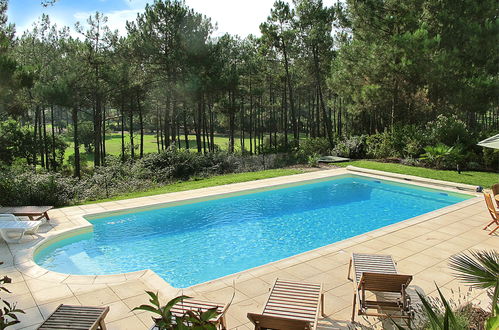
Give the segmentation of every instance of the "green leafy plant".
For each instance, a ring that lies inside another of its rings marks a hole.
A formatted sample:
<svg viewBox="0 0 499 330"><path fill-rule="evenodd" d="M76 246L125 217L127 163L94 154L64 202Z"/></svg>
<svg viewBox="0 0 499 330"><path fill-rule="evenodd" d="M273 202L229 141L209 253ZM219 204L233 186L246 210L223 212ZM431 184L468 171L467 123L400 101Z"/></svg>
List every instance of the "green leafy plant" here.
<svg viewBox="0 0 499 330"><path fill-rule="evenodd" d="M178 328L179 330L183 329L206 330L217 330L216 324L212 320L219 314L217 306L215 308L209 309L203 312L201 310L197 311L187 311L182 318L182 323L179 322Z"/></svg>
<svg viewBox="0 0 499 330"><path fill-rule="evenodd" d="M491 318L496 320L490 322L499 322L497 319L499 307L498 308L499 286L499 253L494 250L488 251L474 250L470 250L469 253L462 253L455 255L450 258L449 266L455 273L455 277L465 283L473 287L484 289L492 291L492 313Z"/></svg>
<svg viewBox="0 0 499 330"><path fill-rule="evenodd" d="M438 144L435 146L428 146L424 148L425 152L420 157L421 160L425 161L428 165L433 167L440 168L444 167L445 162L448 157L452 154L453 147L449 147L443 144Z"/></svg>
<svg viewBox="0 0 499 330"><path fill-rule="evenodd" d="M319 154L315 153L312 155L308 156L307 162L309 166L314 167L318 167L320 156Z"/></svg>
<svg viewBox="0 0 499 330"><path fill-rule="evenodd" d="M216 307L205 311L187 311L184 315L176 316L171 311L172 307L177 304L190 297L182 295L174 298L165 305L161 307L158 294L150 291L146 291L150 298L150 305L144 304L134 308L133 311L140 310L151 312L158 315L158 317L153 317L156 327L160 330L184 330L188 329L201 330L216 330L216 325L212 320L219 314Z"/></svg>
<svg viewBox="0 0 499 330"><path fill-rule="evenodd" d="M4 306L0 310L0 330L2 330L10 326L20 323L17 314L22 313L22 314L26 313L23 310L16 308L16 304L12 304L0 297L0 304ZM2 285L7 284L13 282L10 278L6 276L2 277L4 278L0 278L0 292L3 291L9 293L11 292L7 288ZM0 265L4 263L0 262Z"/></svg>
<svg viewBox="0 0 499 330"><path fill-rule="evenodd" d="M176 318L171 311L171 308L176 304L180 302L189 297L183 296L176 297L169 301L166 305L162 307L160 303L158 294L150 291L145 291L150 297L149 301L151 305L144 304L139 306L132 309L132 311L141 310L151 312L158 315L160 317L153 317L156 326L161 330L176 329Z"/></svg>
<svg viewBox="0 0 499 330"><path fill-rule="evenodd" d="M450 302L444 297L439 287L435 286L439 295L439 299L434 299L439 302L437 303L418 291L417 293L421 301L421 305L420 307L424 317L424 322L416 327L409 326L406 328L392 321L398 330L415 329L438 330L465 330L469 329L469 326L465 310L461 309L454 309Z"/></svg>

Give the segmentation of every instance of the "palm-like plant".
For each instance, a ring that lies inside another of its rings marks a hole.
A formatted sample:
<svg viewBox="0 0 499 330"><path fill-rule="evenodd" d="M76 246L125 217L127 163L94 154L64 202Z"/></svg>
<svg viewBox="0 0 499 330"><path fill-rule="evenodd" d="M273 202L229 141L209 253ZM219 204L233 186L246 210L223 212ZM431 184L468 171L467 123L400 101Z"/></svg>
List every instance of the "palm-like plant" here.
<svg viewBox="0 0 499 330"><path fill-rule="evenodd" d="M176 329L176 325L183 323L180 321L179 323L179 318L175 317L171 310L174 305L180 302L189 297L183 296L176 297L168 302L165 306L161 306L158 294L150 291L145 291L150 297L149 301L152 305L141 305L132 309L132 311L141 310L151 312L158 315L160 317L153 318L158 329L163 330Z"/></svg>
<svg viewBox="0 0 499 330"><path fill-rule="evenodd" d="M489 290L493 290L492 301L492 318L497 311L498 298L499 294L499 253L494 250L488 251L474 250L470 250L469 253L462 253L452 256L449 261L450 268L455 272L454 276L458 279L476 288L480 288Z"/></svg>

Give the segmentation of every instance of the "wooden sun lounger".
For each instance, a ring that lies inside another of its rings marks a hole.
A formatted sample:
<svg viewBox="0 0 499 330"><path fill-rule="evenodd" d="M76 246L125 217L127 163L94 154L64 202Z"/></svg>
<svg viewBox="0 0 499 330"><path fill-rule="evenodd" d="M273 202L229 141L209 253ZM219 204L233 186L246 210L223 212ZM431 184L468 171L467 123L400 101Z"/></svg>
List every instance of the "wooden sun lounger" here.
<svg viewBox="0 0 499 330"><path fill-rule="evenodd" d="M18 206L16 207L0 207L0 213L5 214L12 214L16 216L27 216L31 220L39 220L43 218L50 220L48 213L49 210L53 209L53 206Z"/></svg>
<svg viewBox="0 0 499 330"><path fill-rule="evenodd" d="M173 306L171 309L172 314L176 316L182 316L188 311L199 311L204 312L209 309L217 307L217 310L219 313L215 320L217 324L217 327L223 330L227 329L226 320L226 313L232 301L226 304L222 304L203 301L197 300L191 298L187 298Z"/></svg>
<svg viewBox="0 0 499 330"><path fill-rule="evenodd" d="M499 213L495 208L492 199L491 195L487 193L484 193L485 203L486 201L487 208L493 220L482 229L485 230L490 226L494 224L497 226L488 234L491 235L496 231L499 229Z"/></svg>
<svg viewBox="0 0 499 330"><path fill-rule="evenodd" d="M320 310L324 317L324 297L322 291L322 284L298 282L276 279L262 313L260 314L248 313L247 316L258 330L268 328L272 329L293 330L316 329L318 319Z"/></svg>
<svg viewBox="0 0 499 330"><path fill-rule="evenodd" d="M413 315L410 303L410 297L406 292L406 288L412 280L412 275L398 275L395 263L390 255L358 254L354 253L350 261L348 279L352 280L351 275L352 267L354 272L354 292L352 316L352 322L354 321L356 312L356 304L359 303L358 315L409 319L409 323ZM370 291L374 293L382 293L390 295L395 294L395 299L383 300L379 299L373 300L366 299L366 291ZM370 309L377 309L371 313ZM395 313L391 313L392 309Z"/></svg>
<svg viewBox="0 0 499 330"><path fill-rule="evenodd" d="M38 329L48 329L53 330L60 329L89 330L96 330L98 329L105 330L106 328L104 321L105 317L109 311L109 307L78 306L61 304L40 326Z"/></svg>

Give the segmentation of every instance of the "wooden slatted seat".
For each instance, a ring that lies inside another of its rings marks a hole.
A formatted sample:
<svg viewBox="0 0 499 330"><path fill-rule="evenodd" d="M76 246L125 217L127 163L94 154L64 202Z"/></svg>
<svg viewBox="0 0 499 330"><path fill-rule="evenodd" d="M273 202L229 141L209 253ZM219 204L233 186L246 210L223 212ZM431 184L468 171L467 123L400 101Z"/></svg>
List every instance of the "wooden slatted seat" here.
<svg viewBox="0 0 499 330"><path fill-rule="evenodd" d="M109 307L78 306L61 304L40 326L38 329L51 330L61 329L84 330L94 330L98 329L105 330L106 328L104 321L105 317L109 311Z"/></svg>
<svg viewBox="0 0 499 330"><path fill-rule="evenodd" d="M49 210L53 209L53 206L17 206L15 207L0 207L0 213L7 214L13 214L16 216L27 216L31 220L41 220L43 219L50 220L48 213Z"/></svg>
<svg viewBox="0 0 499 330"><path fill-rule="evenodd" d="M354 272L354 292L352 316L352 322L355 318L355 312L357 301L359 305L358 315L411 319L413 316L411 305L410 296L406 293L406 289L412 280L412 275L406 275L398 274L395 263L390 255L359 254L354 253L350 261L348 279L352 280L351 276L352 268ZM366 299L366 290L376 294L376 300L370 300ZM370 309L376 309L376 312L371 312ZM379 296L384 296L382 300Z"/></svg>
<svg viewBox="0 0 499 330"><path fill-rule="evenodd" d="M492 218L492 221L486 225L483 229L485 230L490 226L494 224L497 226L488 234L491 235L496 231L499 229L499 211L496 210L493 203L491 195L487 193L484 193L485 203L486 201L487 208Z"/></svg>
<svg viewBox="0 0 499 330"><path fill-rule="evenodd" d="M280 329L293 330L316 329L319 312L321 310L324 317L324 297L322 291L322 284L298 282L276 279L262 313L260 314L248 313L247 315L251 322L255 325L255 329Z"/></svg>
<svg viewBox="0 0 499 330"><path fill-rule="evenodd" d="M227 329L225 317L227 311L232 301L226 304L222 304L197 300L191 298L187 298L173 306L171 309L172 314L179 317L184 315L188 311L197 311L204 312L209 309L215 308L216 307L219 314L217 316L215 320L219 328L223 329Z"/></svg>

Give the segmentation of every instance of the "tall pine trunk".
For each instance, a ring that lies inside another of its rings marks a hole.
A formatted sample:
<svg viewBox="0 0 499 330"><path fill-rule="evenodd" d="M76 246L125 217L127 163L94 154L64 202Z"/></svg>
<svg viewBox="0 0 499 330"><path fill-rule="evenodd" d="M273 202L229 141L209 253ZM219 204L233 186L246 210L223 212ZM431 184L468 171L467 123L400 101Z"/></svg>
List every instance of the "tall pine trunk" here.
<svg viewBox="0 0 499 330"><path fill-rule="evenodd" d="M73 125L73 131L74 153L74 176L78 178L82 177L81 176L80 160L79 145L80 144L78 136L79 133L78 128L78 110L76 106L74 106L71 113L72 117Z"/></svg>

